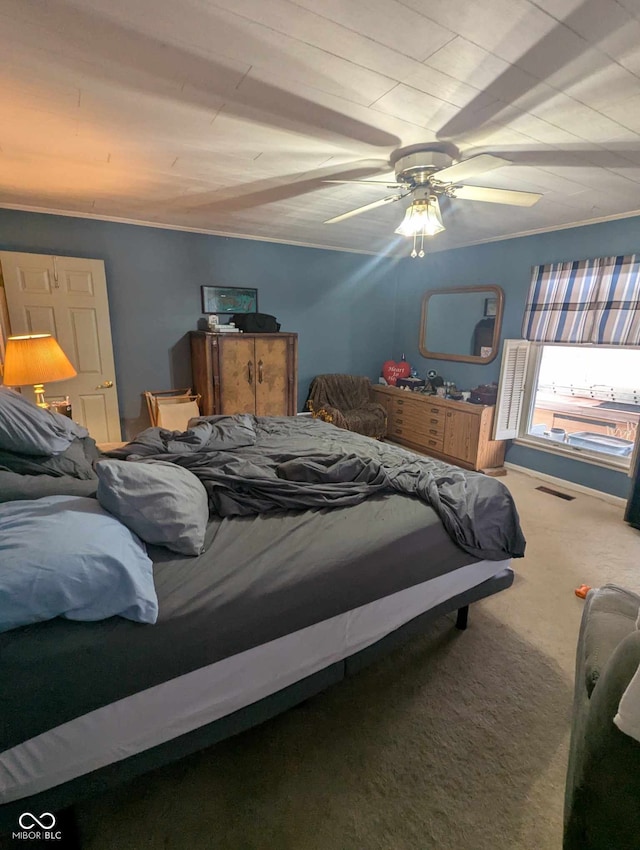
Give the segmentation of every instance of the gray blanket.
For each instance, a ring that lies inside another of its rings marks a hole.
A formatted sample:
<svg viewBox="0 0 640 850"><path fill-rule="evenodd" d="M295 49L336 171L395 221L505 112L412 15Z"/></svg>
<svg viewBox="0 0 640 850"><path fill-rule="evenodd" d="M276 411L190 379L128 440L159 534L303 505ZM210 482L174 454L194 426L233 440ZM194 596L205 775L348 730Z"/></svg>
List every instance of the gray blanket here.
<svg viewBox="0 0 640 850"><path fill-rule="evenodd" d="M525 543L515 506L507 488L496 479L462 469L307 418L259 418L247 415L200 418L192 421L190 429L183 433L150 428L138 435L133 441L110 455L139 461L168 460L193 471L208 491L212 511L224 517L258 514L272 511L331 508L358 504L373 495L398 492L420 499L434 508L452 539L469 554L482 559L497 560L524 556Z"/></svg>

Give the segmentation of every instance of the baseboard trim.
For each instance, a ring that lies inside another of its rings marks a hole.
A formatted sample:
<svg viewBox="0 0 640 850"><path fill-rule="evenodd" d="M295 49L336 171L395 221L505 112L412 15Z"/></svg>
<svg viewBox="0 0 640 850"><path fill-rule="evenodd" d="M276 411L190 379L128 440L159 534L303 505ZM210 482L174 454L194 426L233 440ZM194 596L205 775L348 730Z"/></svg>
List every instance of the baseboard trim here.
<svg viewBox="0 0 640 850"><path fill-rule="evenodd" d="M503 464L507 468L541 480L566 490L571 490L597 498L622 508L626 507L627 500L623 498L560 478L509 462Z"/></svg>

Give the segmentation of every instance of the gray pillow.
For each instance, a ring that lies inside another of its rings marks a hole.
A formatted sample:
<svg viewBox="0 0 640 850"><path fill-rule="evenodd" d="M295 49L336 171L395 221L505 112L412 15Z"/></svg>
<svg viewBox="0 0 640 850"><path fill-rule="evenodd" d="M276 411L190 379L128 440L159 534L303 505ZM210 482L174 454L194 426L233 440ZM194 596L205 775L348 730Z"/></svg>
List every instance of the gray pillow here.
<svg viewBox="0 0 640 850"><path fill-rule="evenodd" d="M175 552L190 555L198 555L203 551L206 526L209 518L208 497L204 486L190 471L172 463L163 461L138 462L109 459L99 461L95 467L98 477L97 499L101 505L147 543L165 546Z"/></svg>
<svg viewBox="0 0 640 850"><path fill-rule="evenodd" d="M0 386L0 449L15 453L29 455L52 456L65 451L76 437L87 437L88 431L69 418L39 407L17 392L7 387Z"/></svg>

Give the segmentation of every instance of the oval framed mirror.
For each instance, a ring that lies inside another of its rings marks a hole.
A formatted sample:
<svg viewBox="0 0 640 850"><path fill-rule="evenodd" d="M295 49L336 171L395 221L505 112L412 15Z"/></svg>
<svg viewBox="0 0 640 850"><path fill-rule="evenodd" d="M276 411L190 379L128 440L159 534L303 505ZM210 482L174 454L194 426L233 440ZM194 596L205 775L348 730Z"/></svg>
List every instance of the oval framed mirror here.
<svg viewBox="0 0 640 850"><path fill-rule="evenodd" d="M492 284L473 287L451 287L428 291L423 298L422 305L419 344L420 352L424 358L487 364L498 356L504 298L503 289Z"/></svg>

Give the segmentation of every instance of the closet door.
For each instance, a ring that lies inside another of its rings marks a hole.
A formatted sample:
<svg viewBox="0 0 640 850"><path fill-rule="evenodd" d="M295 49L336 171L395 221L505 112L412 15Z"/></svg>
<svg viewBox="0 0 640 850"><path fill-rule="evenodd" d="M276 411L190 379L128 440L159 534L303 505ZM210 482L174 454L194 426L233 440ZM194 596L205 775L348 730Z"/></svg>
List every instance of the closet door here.
<svg viewBox="0 0 640 850"><path fill-rule="evenodd" d="M255 413L259 416L286 416L289 411L289 380L288 353L290 342L288 337L280 337L276 334L255 337L256 380L255 403Z"/></svg>
<svg viewBox="0 0 640 850"><path fill-rule="evenodd" d="M254 343L254 339L241 335L225 336L221 334L217 338L217 343L219 347L219 374L221 397L221 408L218 412L224 414L256 413L255 389L256 385L256 369Z"/></svg>

